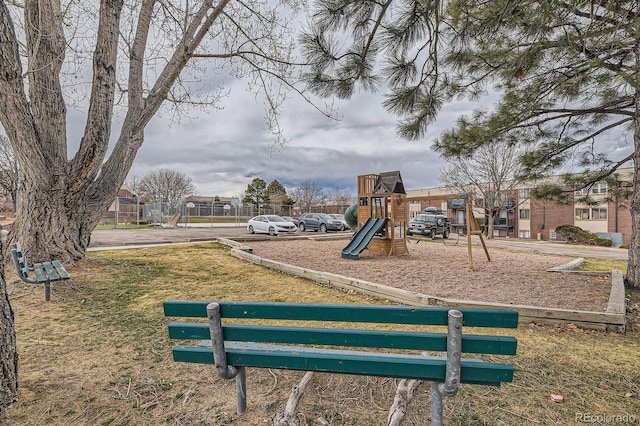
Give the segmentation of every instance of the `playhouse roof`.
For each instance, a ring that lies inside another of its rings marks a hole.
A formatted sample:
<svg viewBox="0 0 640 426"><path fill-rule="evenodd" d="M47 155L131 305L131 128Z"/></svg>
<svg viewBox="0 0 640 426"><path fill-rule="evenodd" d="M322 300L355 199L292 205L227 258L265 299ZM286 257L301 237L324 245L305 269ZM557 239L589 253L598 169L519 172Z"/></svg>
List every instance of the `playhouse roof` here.
<svg viewBox="0 0 640 426"><path fill-rule="evenodd" d="M379 173L376 185L373 192L376 194L390 193L401 194L406 194L400 173L399 171L392 171L388 172Z"/></svg>

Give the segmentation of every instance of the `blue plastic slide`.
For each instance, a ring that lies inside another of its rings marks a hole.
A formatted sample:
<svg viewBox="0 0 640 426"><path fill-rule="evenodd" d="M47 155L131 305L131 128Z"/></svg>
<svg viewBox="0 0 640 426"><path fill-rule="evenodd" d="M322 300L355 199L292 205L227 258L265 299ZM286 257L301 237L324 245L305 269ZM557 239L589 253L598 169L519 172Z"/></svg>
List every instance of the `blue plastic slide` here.
<svg viewBox="0 0 640 426"><path fill-rule="evenodd" d="M361 252L366 249L375 234L379 232L384 227L386 219L380 218L369 218L359 231L355 233L350 242L342 252L342 257L349 259L358 260Z"/></svg>

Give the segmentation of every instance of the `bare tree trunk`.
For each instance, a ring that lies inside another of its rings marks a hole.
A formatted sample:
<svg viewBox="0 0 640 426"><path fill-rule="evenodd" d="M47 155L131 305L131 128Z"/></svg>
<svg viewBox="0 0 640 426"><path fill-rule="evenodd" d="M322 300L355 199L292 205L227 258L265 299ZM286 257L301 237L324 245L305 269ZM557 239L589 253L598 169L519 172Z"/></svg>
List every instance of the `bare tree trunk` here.
<svg viewBox="0 0 640 426"><path fill-rule="evenodd" d="M1 373L0 380L0 416L17 400L18 388L18 356L17 352L14 319L14 315L10 304L6 286L4 267L4 259L2 253L2 244L0 241L0 369Z"/></svg>
<svg viewBox="0 0 640 426"><path fill-rule="evenodd" d="M631 221L632 226L631 239L628 251L628 268L625 283L627 287L634 288L640 288L640 190L640 183L640 91L636 91L635 102L636 112L634 120L635 131L634 134L634 176L633 187L634 189L630 205ZM636 62L640 67L640 47L636 45Z"/></svg>
<svg viewBox="0 0 640 426"><path fill-rule="evenodd" d="M412 400L415 391L422 382L421 380L409 379L404 379L399 382L393 404L390 409L387 419L387 426L400 426L404 420L407 412L408 406Z"/></svg>
<svg viewBox="0 0 640 426"><path fill-rule="evenodd" d="M490 210L488 214L487 233L487 239L493 239L494 237L494 228L495 216L495 212L494 210Z"/></svg>
<svg viewBox="0 0 640 426"><path fill-rule="evenodd" d="M272 424L274 426L298 426L299 424L296 414L298 404L304 393L308 384L313 376L313 371L308 371L303 377L299 384L293 387L291 394L286 404L285 409L282 413L278 413L273 419Z"/></svg>
<svg viewBox="0 0 640 426"><path fill-rule="evenodd" d="M55 258L67 262L83 258L92 232L102 214L108 208L99 203L87 202L83 193L79 192L74 193L69 191L66 179L62 179L51 185L41 183L27 176L21 187L18 212L8 239L9 242L20 242L28 258L33 262L48 261ZM26 180L31 183L25 184Z"/></svg>

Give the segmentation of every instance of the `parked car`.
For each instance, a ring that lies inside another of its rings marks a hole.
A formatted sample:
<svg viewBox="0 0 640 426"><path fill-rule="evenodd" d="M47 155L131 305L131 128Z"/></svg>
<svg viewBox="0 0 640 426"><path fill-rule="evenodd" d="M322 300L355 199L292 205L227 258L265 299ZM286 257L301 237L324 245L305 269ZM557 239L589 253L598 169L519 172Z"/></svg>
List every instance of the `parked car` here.
<svg viewBox="0 0 640 426"><path fill-rule="evenodd" d="M340 231L343 231L350 228L345 219L345 216L342 214L329 214L331 217L341 222L342 225Z"/></svg>
<svg viewBox="0 0 640 426"><path fill-rule="evenodd" d="M293 223L297 226L298 224L298 220L293 218L294 217L288 216L280 216L283 218L288 221L292 222Z"/></svg>
<svg viewBox="0 0 640 426"><path fill-rule="evenodd" d="M298 220L298 227L300 231L310 230L324 232L333 231L337 231L341 229L342 223L338 220L335 219L328 214L324 213L303 213Z"/></svg>
<svg viewBox="0 0 640 426"><path fill-rule="evenodd" d="M449 238L450 230L450 220L443 214L426 214L419 214L409 222L407 229L407 235L419 234L427 236L435 240L436 235L441 235L445 239Z"/></svg>
<svg viewBox="0 0 640 426"><path fill-rule="evenodd" d="M277 215L259 215L248 220L247 229L250 233L267 233L271 235L276 235L280 233L294 233L298 230L295 224Z"/></svg>

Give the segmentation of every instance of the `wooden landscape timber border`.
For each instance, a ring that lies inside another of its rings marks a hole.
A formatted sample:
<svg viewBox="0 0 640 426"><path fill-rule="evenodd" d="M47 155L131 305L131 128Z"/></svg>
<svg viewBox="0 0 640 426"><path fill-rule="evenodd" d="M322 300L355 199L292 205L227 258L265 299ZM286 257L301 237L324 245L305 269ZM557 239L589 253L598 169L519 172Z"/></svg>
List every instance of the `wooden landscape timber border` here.
<svg viewBox="0 0 640 426"><path fill-rule="evenodd" d="M572 323L580 328L624 332L626 310L624 285L621 271L615 269L610 273L599 273L611 276L611 291L606 312L587 311L533 306L471 301L436 297L400 289L384 285L326 272L317 271L259 257L253 254L251 247L223 238L219 238L218 242L232 247L231 254L236 257L247 262L263 266L295 276L305 278L320 283L410 305L434 306L452 306L497 309L512 309L519 312L520 323L530 323L553 324Z"/></svg>

